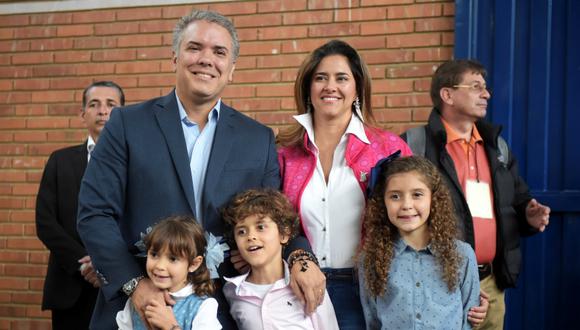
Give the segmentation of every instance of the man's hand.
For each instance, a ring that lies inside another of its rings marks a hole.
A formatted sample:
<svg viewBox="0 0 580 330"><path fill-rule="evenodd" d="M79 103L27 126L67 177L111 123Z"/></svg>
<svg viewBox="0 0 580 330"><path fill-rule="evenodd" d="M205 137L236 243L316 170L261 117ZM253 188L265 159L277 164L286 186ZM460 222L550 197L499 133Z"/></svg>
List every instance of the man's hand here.
<svg viewBox="0 0 580 330"><path fill-rule="evenodd" d="M294 263L291 270L290 285L294 293L297 297L306 307L306 313L310 316L323 301L326 287L326 279L319 267L313 262L309 261L299 261ZM305 267L303 264L305 262Z"/></svg>
<svg viewBox="0 0 580 330"><path fill-rule="evenodd" d="M526 206L526 217L529 225L533 227L541 232L543 232L548 224L549 224L550 208L538 202L533 198Z"/></svg>
<svg viewBox="0 0 580 330"><path fill-rule="evenodd" d="M153 329L171 329L175 325L179 325L175 317L171 307L167 305L156 300L151 300L149 304L145 307L145 316L149 324L155 328Z"/></svg>
<svg viewBox="0 0 580 330"><path fill-rule="evenodd" d="M90 256L87 255L77 261L81 264L79 269L81 274L87 282L88 282L94 286L92 287L99 288L101 285L101 283L98 276L97 277L97 273L92 264Z"/></svg>
<svg viewBox="0 0 580 330"><path fill-rule="evenodd" d="M489 306L489 294L482 290L480 290L480 305L476 307L471 307L468 313L468 320L474 328L482 324L485 319Z"/></svg>
<svg viewBox="0 0 580 330"><path fill-rule="evenodd" d="M239 251L240 250L231 250L230 253L230 260L234 267L240 274L244 274L248 272L250 268L250 266L242 257Z"/></svg>
<svg viewBox="0 0 580 330"><path fill-rule="evenodd" d="M145 310L148 305L154 304L154 300L163 306L168 305L174 305L175 302L166 291L164 291L156 287L151 280L147 278L142 278L139 282L135 290L132 294L130 298L136 310L146 325L146 326L150 328L147 318L145 316Z"/></svg>

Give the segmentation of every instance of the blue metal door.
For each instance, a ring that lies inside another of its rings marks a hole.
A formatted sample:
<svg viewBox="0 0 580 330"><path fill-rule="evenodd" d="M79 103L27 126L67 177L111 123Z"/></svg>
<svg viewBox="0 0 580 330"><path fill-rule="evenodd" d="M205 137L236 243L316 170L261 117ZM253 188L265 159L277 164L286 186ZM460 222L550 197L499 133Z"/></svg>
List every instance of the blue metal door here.
<svg viewBox="0 0 580 330"><path fill-rule="evenodd" d="M545 232L523 240L523 269L516 289L507 290L506 329L580 329L578 318L580 311L580 137L580 97L580 0L456 0L455 58L476 58L488 68L488 84L494 89L487 119L504 126L503 134L519 161L520 172L530 186L533 195L541 202L550 206L552 210L550 224Z"/></svg>

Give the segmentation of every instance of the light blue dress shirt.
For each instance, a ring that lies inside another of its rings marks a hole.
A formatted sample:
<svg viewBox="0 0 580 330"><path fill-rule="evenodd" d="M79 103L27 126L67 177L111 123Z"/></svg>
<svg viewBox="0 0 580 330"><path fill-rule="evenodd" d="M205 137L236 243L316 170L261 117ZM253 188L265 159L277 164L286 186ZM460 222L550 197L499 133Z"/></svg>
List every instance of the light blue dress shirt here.
<svg viewBox="0 0 580 330"><path fill-rule="evenodd" d="M458 252L462 258L459 269L459 283L453 292L449 292L447 285L444 281L438 264L429 246L417 252L402 239L398 239L395 245L395 255L391 265L387 290L383 296L372 298L365 289L365 280L363 266L359 267L360 296L368 329L400 329L404 330L419 329L472 329L467 319L469 308L479 305L479 279L475 255L471 247L464 242L456 241Z"/></svg>
<svg viewBox="0 0 580 330"><path fill-rule="evenodd" d="M195 198L196 218L199 223L203 224L202 201L205 178L208 163L214 138L216 128L219 117L221 103L221 99L217 102L215 106L208 114L208 120L201 133L198 124L191 121L187 116L187 114L179 98L176 93L177 102L187 149L188 155L190 162L190 167L194 193Z"/></svg>

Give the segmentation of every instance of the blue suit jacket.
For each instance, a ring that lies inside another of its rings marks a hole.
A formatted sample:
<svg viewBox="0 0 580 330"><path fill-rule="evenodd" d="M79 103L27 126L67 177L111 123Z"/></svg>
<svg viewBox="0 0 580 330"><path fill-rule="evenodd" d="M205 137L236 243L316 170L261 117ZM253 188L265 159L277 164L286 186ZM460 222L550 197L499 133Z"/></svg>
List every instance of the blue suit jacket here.
<svg viewBox="0 0 580 330"><path fill-rule="evenodd" d="M120 290L123 284L135 277L143 274L142 264L134 255L137 251L134 243L140 239L140 234L162 218L170 215L195 214L194 193L188 157L175 94L173 92L166 96L113 111L96 146L81 185L79 201L78 231L92 259L93 263L105 282L101 289L90 328L97 329L113 329L115 313L123 308L127 297ZM280 180L273 132L269 128L222 104L209 160L202 199L204 229L216 235L223 235L225 228L219 211L235 194L250 188L263 187L279 188ZM220 275L230 275L233 268L228 260L220 269Z"/></svg>

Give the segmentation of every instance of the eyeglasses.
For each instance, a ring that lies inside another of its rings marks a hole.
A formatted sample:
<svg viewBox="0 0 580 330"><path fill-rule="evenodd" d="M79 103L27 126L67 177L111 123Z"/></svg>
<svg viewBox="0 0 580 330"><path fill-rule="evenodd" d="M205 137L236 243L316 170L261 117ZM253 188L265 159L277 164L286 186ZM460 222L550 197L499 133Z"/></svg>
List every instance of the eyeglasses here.
<svg viewBox="0 0 580 330"><path fill-rule="evenodd" d="M468 88L469 90L480 94L484 92L484 90L488 92L490 94L492 93L491 89L486 86L488 85L483 84L475 83L471 85L462 84L454 85L451 87L456 88Z"/></svg>

